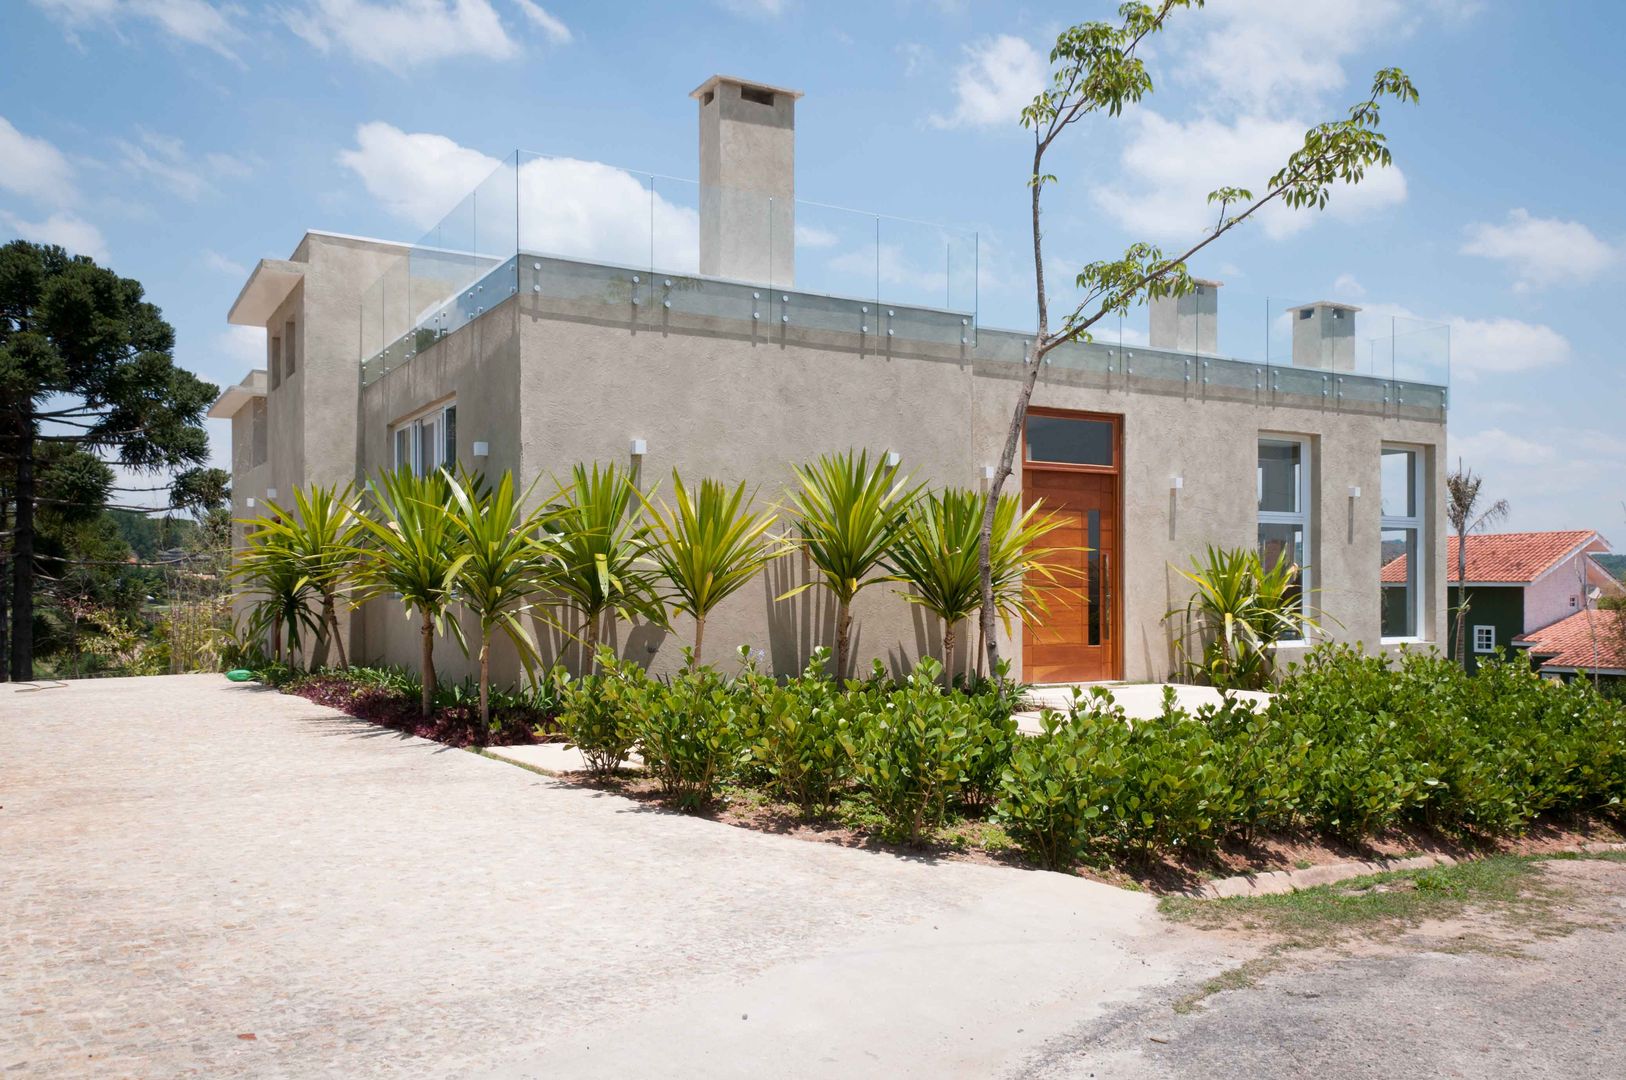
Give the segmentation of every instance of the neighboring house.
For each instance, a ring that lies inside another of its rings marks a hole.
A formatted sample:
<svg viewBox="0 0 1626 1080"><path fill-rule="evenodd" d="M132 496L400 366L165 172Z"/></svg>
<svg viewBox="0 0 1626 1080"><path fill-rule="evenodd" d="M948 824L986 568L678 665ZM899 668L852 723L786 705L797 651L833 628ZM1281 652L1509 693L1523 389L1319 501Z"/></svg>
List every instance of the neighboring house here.
<svg viewBox="0 0 1626 1080"><path fill-rule="evenodd" d="M980 325L977 240L951 230L796 201L793 168L797 92L716 76L697 89L701 183L637 175L596 163L514 154L416 246L308 231L287 260L261 260L230 311L229 322L267 331L267 366L221 396L210 415L232 420L236 509L304 484L360 482L390 467L507 470L544 497L576 461L616 462L636 470L642 486L669 492L671 471L749 483L761 505L781 500L796 463L851 446L896 456L915 480L973 488L986 482L1003 446L1032 336ZM1177 574L1208 546L1251 547L1306 567L1306 603L1320 610L1329 636L1375 647L1445 640L1443 484L1446 388L1368 361L1393 355L1393 342L1358 337L1357 308L1325 300L1280 312L1291 352L1250 361L1219 353L1219 283L1202 281L1194 294L1152 302L1145 345L1110 333L1050 354L1009 489L1062 515L1084 584L1074 593L1050 593L1047 615L1001 641L1018 677L1031 681L1166 678L1179 662L1166 612L1185 603L1192 588ZM831 639L832 612L818 589L776 603L809 573L803 559L786 559L710 617L707 641L762 647L774 671L799 671L812 644ZM897 669L932 647L939 630L889 588L873 588L854 607L856 670L878 657ZM351 656L412 664L417 632L388 603L372 602L350 617ZM681 637L621 626L609 644L666 672L681 662ZM1408 571L1379 590L1381 569L1401 552ZM587 207L619 206L613 218L588 220ZM455 679L462 658L445 648L444 672ZM554 635L546 647L576 660Z"/></svg>
<svg viewBox="0 0 1626 1080"><path fill-rule="evenodd" d="M1609 553L1594 555L1593 560L1619 581L1626 585L1626 555Z"/></svg>
<svg viewBox="0 0 1626 1080"><path fill-rule="evenodd" d="M1566 617L1546 627L1516 639L1513 644L1528 651L1532 663L1543 674L1569 678L1581 672L1612 680L1626 677L1626 612L1588 608Z"/></svg>
<svg viewBox="0 0 1626 1080"><path fill-rule="evenodd" d="M1626 588L1600 564L1599 557L1608 557L1609 545L1601 535L1589 529L1469 535L1466 590L1458 580L1458 539L1450 535L1446 547L1450 607L1454 614L1466 593L1468 609L1465 621L1468 644L1465 654L1471 668L1482 655L1514 655L1516 639L1573 616L1587 606L1588 591L1596 587L1603 596L1622 596ZM1385 566L1385 587L1404 576L1404 562L1398 559ZM1448 652L1455 656L1456 619L1453 614L1447 633Z"/></svg>

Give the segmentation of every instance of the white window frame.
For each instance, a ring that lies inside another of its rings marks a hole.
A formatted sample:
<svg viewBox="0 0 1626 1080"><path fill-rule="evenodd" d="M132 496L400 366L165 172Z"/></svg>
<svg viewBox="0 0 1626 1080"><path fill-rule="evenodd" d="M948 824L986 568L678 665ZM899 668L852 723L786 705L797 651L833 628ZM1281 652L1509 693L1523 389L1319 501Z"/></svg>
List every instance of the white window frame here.
<svg viewBox="0 0 1626 1080"><path fill-rule="evenodd" d="M1300 564L1301 612L1308 616L1313 577L1312 562L1313 542L1311 504L1312 492L1313 447L1308 437L1261 431L1256 441L1256 509L1255 548L1258 546L1257 533L1259 525L1287 525L1302 529L1304 558ZM1296 501L1297 512L1257 510L1260 477L1257 451L1266 444L1298 447L1300 463ZM1284 646L1299 646L1307 643L1305 638L1280 639L1276 644Z"/></svg>
<svg viewBox="0 0 1626 1080"><path fill-rule="evenodd" d="M1473 641L1473 651L1477 654L1484 654L1493 653L1497 650L1496 637L1496 627L1491 624L1477 624L1472 627ZM1486 636L1486 640L1482 641L1482 633Z"/></svg>
<svg viewBox="0 0 1626 1080"><path fill-rule="evenodd" d="M1415 593L1411 598L1413 634L1400 636L1380 636L1380 644L1399 644L1420 643L1428 640L1424 632L1424 598L1427 594L1427 572L1429 564L1428 536L1423 527L1424 512L1430 498L1425 483L1425 454L1423 448L1417 445L1384 442L1380 447L1379 480L1380 533L1396 530L1410 530L1416 535L1408 555L1408 567ZM1382 452L1393 450L1412 454L1411 478L1412 514L1382 514ZM1380 587L1381 591L1381 563L1380 559Z"/></svg>
<svg viewBox="0 0 1626 1080"><path fill-rule="evenodd" d="M394 469L409 468L413 474L420 477L435 469L456 466L455 425L457 402L453 400L442 401L403 418L390 426L390 451ZM434 460L428 460L424 454L423 433L427 426L434 426L439 451ZM406 435L404 457L402 435Z"/></svg>

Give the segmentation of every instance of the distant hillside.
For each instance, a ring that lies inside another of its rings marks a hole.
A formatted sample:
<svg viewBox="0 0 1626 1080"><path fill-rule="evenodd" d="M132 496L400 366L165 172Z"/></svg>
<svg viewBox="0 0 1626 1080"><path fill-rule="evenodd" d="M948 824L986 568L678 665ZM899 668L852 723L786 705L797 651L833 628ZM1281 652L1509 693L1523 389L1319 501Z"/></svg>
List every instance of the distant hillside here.
<svg viewBox="0 0 1626 1080"><path fill-rule="evenodd" d="M196 533L198 526L194 520L181 516L167 518L161 515L147 515L128 510L113 509L106 511L116 524L120 534L138 558L143 561L152 559L164 550L181 546Z"/></svg>

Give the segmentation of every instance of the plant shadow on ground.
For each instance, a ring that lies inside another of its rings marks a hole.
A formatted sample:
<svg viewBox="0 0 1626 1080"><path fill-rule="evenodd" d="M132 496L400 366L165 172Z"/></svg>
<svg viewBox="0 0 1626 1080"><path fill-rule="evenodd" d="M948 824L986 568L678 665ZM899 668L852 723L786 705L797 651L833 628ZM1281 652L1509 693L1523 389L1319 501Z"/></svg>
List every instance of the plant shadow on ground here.
<svg viewBox="0 0 1626 1080"><path fill-rule="evenodd" d="M916 843L886 837L881 817L850 792L823 813L805 814L795 804L777 800L757 788L731 784L722 785L718 798L700 807L686 810L674 804L654 781L638 770L625 768L608 777L583 773L542 773L566 785L629 799L641 811L681 814L759 832L886 854L921 862L961 861L1037 870L999 825L973 816L953 816L930 836Z"/></svg>

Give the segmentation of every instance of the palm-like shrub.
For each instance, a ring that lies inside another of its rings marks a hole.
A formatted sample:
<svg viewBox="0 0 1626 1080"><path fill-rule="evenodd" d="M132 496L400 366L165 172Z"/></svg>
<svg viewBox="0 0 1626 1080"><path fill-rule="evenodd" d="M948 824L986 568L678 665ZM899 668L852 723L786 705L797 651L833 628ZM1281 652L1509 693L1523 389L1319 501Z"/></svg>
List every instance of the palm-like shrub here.
<svg viewBox="0 0 1626 1080"><path fill-rule="evenodd" d="M461 535L450 512L452 482L443 471L419 477L404 469L384 474L368 485L372 513L361 518L370 542L364 551L359 574L362 599L396 596L409 614L416 613L420 620L421 713L426 718L432 713L436 679L433 654L434 639L448 625L461 643L463 634L456 620L447 618L461 566L466 556L460 551Z"/></svg>
<svg viewBox="0 0 1626 1080"><path fill-rule="evenodd" d="M799 542L836 602L835 672L838 678L846 676L851 633L851 604L860 590L885 578L871 576L906 526L909 509L921 487L909 488L896 467L879 457L872 466L867 452L823 455L814 462L794 468L799 483L790 500L798 516ZM784 600L814 585L812 581L779 597Z"/></svg>
<svg viewBox="0 0 1626 1080"><path fill-rule="evenodd" d="M958 623L974 614L981 605L978 543L985 499L976 492L963 489L947 489L920 496L909 511L906 524L890 544L887 563L891 579L913 587L906 599L925 608L943 623L942 661L945 672L951 671Z"/></svg>
<svg viewBox="0 0 1626 1080"><path fill-rule="evenodd" d="M730 491L722 482L705 478L692 493L673 471L673 504L653 503L640 493L640 498L650 516L651 541L649 557L665 579L665 601L675 612L691 616L696 621L692 663L697 665L701 660L706 619L720 602L752 580L780 550L767 533L777 517L771 512L753 513L743 482Z"/></svg>
<svg viewBox="0 0 1626 1080"><path fill-rule="evenodd" d="M551 590L580 612L584 621L580 630L588 674L596 668L602 621L608 612L625 619L643 617L662 622L664 613L656 596L653 576L643 556L649 543L649 530L641 515L636 489L630 477L612 465L605 468L576 465L568 482L561 484L543 524L552 570L548 579Z"/></svg>
<svg viewBox="0 0 1626 1080"><path fill-rule="evenodd" d="M330 641L337 650L339 667L349 666L337 615L338 598L350 586L364 533L353 485L343 487L315 485L293 491L294 505L288 509L268 500L269 513L250 522L249 544L265 544L280 551L295 562L321 602L311 667L325 667Z"/></svg>
<svg viewBox="0 0 1626 1080"><path fill-rule="evenodd" d="M1197 588L1185 607L1169 611L1167 618L1181 618L1183 625L1175 642L1189 672L1220 687L1259 689L1273 678L1275 642L1289 638L1306 637L1319 627L1301 604L1300 567L1284 558L1267 567L1255 549L1222 549L1209 545L1201 559L1194 559L1191 571L1176 570Z"/></svg>
<svg viewBox="0 0 1626 1080"><path fill-rule="evenodd" d="M527 673L533 669L539 657L526 618L545 568L545 547L536 541L544 513L524 511L523 497L516 494L511 473L505 473L493 489L467 477L450 481L447 516L461 548L455 580L457 601L479 621L479 701L482 724L490 726L490 647L493 633L501 631L514 646Z"/></svg>
<svg viewBox="0 0 1626 1080"><path fill-rule="evenodd" d="M1029 626L1046 613L1046 605L1036 587L1041 584L1073 590L1084 584L1081 574L1060 558L1065 554L1070 556L1089 549L1058 547L1045 543L1045 538L1063 524L1062 519L1046 511L1040 499L1024 510L1016 495L1001 495L995 507L990 549L991 577L995 612L1008 634L1014 621ZM979 496L978 513L985 513L986 496ZM979 642L978 655L982 655L984 643Z"/></svg>
<svg viewBox="0 0 1626 1080"><path fill-rule="evenodd" d="M258 641L271 638L273 660L279 665L284 664L286 644L288 662L292 662L300 649L305 632L321 633L321 626L315 605L319 603L319 595L298 553L279 532L261 527L271 521L268 517L249 521L248 545L232 572L233 577L245 585L251 602L246 609L242 636Z"/></svg>

